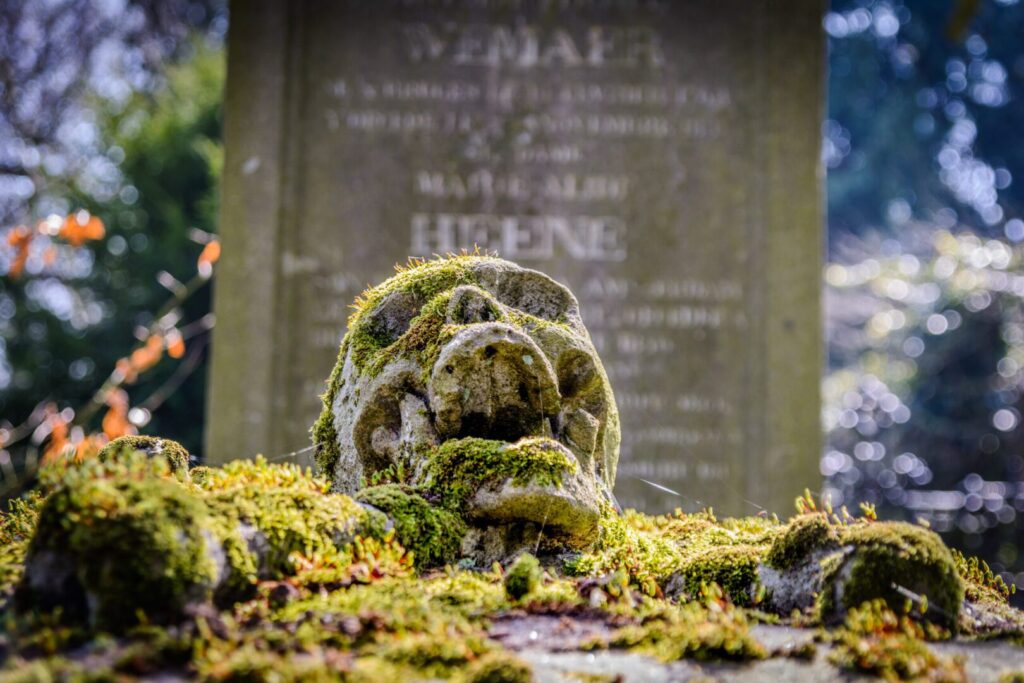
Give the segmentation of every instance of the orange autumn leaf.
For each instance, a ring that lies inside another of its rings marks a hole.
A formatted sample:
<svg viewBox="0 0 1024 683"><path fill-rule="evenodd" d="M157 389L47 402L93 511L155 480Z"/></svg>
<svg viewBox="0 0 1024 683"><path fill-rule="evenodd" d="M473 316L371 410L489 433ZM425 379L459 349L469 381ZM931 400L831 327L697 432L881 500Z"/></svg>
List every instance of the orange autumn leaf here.
<svg viewBox="0 0 1024 683"><path fill-rule="evenodd" d="M162 358L164 347L164 341L162 335L154 334L149 337L144 345L132 352L129 358L132 369L136 374L144 372L155 365Z"/></svg>
<svg viewBox="0 0 1024 683"><path fill-rule="evenodd" d="M7 234L7 244L15 249L15 254L11 262L8 273L12 278L18 278L23 272L28 259L30 246L35 234L26 226L22 225L10 230Z"/></svg>
<svg viewBox="0 0 1024 683"><path fill-rule="evenodd" d="M179 359L183 357L186 350L184 339L179 330L175 329L171 329L167 334L166 339L166 347L168 355L172 358Z"/></svg>
<svg viewBox="0 0 1024 683"><path fill-rule="evenodd" d="M115 365L115 379L120 382L124 382L129 384L134 383L137 378L138 374L133 368L131 360L128 358L120 358Z"/></svg>
<svg viewBox="0 0 1024 683"><path fill-rule="evenodd" d="M42 457L43 464L49 464L58 461L70 445L68 438L69 430L67 422L56 414L52 419L53 423L51 430L49 442L44 450Z"/></svg>
<svg viewBox="0 0 1024 683"><path fill-rule="evenodd" d="M110 392L107 398L107 404L109 408L102 420L102 427L104 435L110 440L134 433L134 429L128 419L129 400L128 395L124 390L117 389Z"/></svg>
<svg viewBox="0 0 1024 683"><path fill-rule="evenodd" d="M57 234L68 241L72 246L81 247L86 241L101 239L105 233L104 223L97 217L92 215L85 211L80 211L66 217Z"/></svg>
<svg viewBox="0 0 1024 683"><path fill-rule="evenodd" d="M207 243L198 258L197 266L199 273L205 277L209 277L212 273L213 265L219 260L221 253L221 246L218 239L214 239Z"/></svg>

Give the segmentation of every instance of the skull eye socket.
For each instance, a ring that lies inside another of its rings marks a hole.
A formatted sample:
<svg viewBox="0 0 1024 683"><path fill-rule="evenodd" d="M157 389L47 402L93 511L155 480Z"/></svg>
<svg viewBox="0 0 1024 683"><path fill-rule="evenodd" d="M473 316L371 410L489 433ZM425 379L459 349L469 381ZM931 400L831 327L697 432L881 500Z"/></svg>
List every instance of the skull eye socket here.
<svg viewBox="0 0 1024 683"><path fill-rule="evenodd" d="M600 382L593 359L586 353L578 349L571 349L559 355L556 363L555 372L558 376L558 392L565 398L570 398L592 392Z"/></svg>
<svg viewBox="0 0 1024 683"><path fill-rule="evenodd" d="M412 372L403 372L390 381L371 390L372 398L364 404L354 423L352 435L353 441L367 474L382 470L404 459L406 446L402 442L414 426L406 423L410 418L415 418L416 408L426 409L426 402L421 398L422 390L417 382L417 375Z"/></svg>
<svg viewBox="0 0 1024 683"><path fill-rule="evenodd" d="M412 319L419 315L423 303L415 293L398 291L390 294L381 301L372 311L368 312L359 323L379 344L381 348L388 346L396 341L409 329Z"/></svg>
<svg viewBox="0 0 1024 683"><path fill-rule="evenodd" d="M597 417L602 416L605 398L603 385L594 360L590 355L579 349L572 349L562 353L557 359L556 368L560 394L564 401L575 403Z"/></svg>
<svg viewBox="0 0 1024 683"><path fill-rule="evenodd" d="M567 288L540 272L525 269L512 271L492 269L486 265L476 270L481 286L503 305L541 319L557 322L563 322L568 318L578 317L578 305L575 298Z"/></svg>

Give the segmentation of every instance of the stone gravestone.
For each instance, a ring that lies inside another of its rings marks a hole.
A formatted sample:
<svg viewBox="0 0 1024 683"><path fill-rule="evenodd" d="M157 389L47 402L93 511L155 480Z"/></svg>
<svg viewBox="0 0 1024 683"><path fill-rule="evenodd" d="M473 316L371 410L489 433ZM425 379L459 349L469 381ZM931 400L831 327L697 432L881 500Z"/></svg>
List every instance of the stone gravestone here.
<svg viewBox="0 0 1024 683"><path fill-rule="evenodd" d="M658 511L709 505L728 513L789 512L795 493L816 487L819 432L821 197L818 135L823 106L823 45L821 0L419 0L247 1L231 7L222 212L223 257L216 285L216 315L207 451L210 462L262 453L272 456L304 448L354 295L409 257L479 248L549 274L575 291L618 398L624 439L616 494L623 505Z"/></svg>

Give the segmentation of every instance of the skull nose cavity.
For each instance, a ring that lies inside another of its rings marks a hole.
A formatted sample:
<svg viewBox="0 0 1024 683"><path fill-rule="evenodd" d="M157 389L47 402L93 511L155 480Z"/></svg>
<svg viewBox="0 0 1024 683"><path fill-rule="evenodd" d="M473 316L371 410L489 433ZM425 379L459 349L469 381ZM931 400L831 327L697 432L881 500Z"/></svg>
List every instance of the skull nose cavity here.
<svg viewBox="0 0 1024 683"><path fill-rule="evenodd" d="M433 368L428 398L440 438L457 438L472 436L512 441L524 436L544 434L551 430L547 419L559 413L560 401L555 375L545 355L530 337L511 326L501 323L485 323L471 326L459 332L442 350Z"/></svg>

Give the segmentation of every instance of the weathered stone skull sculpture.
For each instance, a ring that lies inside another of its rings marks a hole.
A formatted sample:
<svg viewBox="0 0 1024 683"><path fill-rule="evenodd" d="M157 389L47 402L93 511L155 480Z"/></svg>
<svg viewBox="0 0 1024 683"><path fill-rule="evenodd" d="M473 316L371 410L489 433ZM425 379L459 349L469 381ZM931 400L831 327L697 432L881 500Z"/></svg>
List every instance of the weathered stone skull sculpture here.
<svg viewBox="0 0 1024 683"><path fill-rule="evenodd" d="M353 494L384 472L399 472L401 481L418 490L443 491L461 483L444 479L465 477L456 507L471 524L470 536L498 552L509 547L509 537L540 526L570 545L580 546L594 539L602 505L611 501L620 440L618 415L610 384L580 316L578 302L569 290L545 275L493 257L457 256L413 264L360 298L324 398L324 410L313 431L320 474L332 478L337 491ZM504 540L483 538L498 533Z"/></svg>

